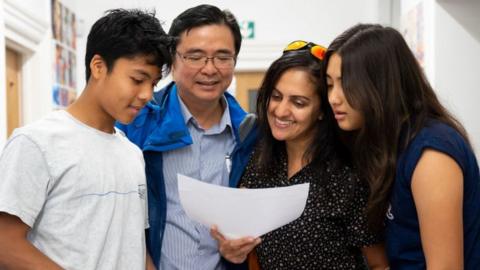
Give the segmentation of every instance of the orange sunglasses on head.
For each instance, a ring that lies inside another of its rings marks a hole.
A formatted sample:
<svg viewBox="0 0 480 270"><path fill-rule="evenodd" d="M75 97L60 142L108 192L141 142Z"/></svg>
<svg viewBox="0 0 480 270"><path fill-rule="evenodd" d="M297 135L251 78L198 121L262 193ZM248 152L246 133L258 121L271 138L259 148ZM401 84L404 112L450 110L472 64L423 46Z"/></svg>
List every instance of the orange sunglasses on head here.
<svg viewBox="0 0 480 270"><path fill-rule="evenodd" d="M320 45L318 45L314 43L300 40L296 40L298 41L294 41L287 45L283 51L284 53L288 51L292 51L310 49L310 53L315 57L320 60L323 60L326 50L326 48Z"/></svg>

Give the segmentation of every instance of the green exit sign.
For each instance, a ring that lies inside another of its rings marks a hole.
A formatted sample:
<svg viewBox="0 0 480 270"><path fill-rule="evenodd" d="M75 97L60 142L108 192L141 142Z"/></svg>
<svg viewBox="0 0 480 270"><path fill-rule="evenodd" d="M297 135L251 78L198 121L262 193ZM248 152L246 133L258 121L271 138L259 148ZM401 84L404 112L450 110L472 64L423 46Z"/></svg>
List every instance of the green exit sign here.
<svg viewBox="0 0 480 270"><path fill-rule="evenodd" d="M245 39L254 39L255 37L255 25L254 21L242 21L240 24L240 28L242 36Z"/></svg>

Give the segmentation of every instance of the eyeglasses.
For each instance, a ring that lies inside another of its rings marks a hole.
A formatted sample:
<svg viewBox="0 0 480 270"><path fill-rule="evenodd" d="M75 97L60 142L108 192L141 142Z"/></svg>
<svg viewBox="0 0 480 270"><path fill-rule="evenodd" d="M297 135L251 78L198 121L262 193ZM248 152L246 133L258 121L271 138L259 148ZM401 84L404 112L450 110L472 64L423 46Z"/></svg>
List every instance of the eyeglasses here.
<svg viewBox="0 0 480 270"><path fill-rule="evenodd" d="M318 45L314 43L300 40L296 40L298 41L294 41L289 44L284 48L283 53L290 51L303 50L310 49L310 53L315 57L320 60L323 60L327 49L324 47L320 45Z"/></svg>
<svg viewBox="0 0 480 270"><path fill-rule="evenodd" d="M211 60L214 66L218 69L233 69L235 65L236 60L235 56L229 55L217 55L212 57L208 57L204 55L198 54L184 54L176 52L181 58L186 65L192 68L202 68L206 65L209 60Z"/></svg>

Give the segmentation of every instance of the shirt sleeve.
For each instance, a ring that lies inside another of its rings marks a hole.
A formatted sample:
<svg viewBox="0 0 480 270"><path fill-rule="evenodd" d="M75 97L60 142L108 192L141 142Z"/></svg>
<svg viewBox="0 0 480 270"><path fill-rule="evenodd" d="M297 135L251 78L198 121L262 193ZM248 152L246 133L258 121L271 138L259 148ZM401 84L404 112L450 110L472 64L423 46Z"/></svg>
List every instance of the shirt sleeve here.
<svg viewBox="0 0 480 270"><path fill-rule="evenodd" d="M347 177L350 177L353 184L352 195L349 202L348 213L346 220L346 228L350 245L354 247L363 247L373 245L381 242L381 236L375 233L369 228L366 213L365 211L368 199L368 188L366 184L362 183L356 174L349 173Z"/></svg>
<svg viewBox="0 0 480 270"><path fill-rule="evenodd" d="M413 139L406 151L402 153L399 165L403 174L403 178L406 185L410 186L414 171L423 153L427 149L432 149L447 155L455 161L465 175L468 166L467 164L469 148L464 139L456 130L444 124L439 124L437 123L422 129L420 133Z"/></svg>
<svg viewBox="0 0 480 270"><path fill-rule="evenodd" d="M19 217L28 226L32 227L46 200L50 178L48 167L41 150L30 138L23 134L19 134L11 138L7 143L0 157L0 211Z"/></svg>

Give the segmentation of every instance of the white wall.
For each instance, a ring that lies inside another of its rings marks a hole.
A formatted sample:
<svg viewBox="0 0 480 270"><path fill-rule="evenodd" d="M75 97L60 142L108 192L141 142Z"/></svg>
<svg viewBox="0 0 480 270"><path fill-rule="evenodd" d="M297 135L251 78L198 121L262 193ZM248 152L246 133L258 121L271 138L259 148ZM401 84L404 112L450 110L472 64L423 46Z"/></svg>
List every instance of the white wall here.
<svg viewBox="0 0 480 270"><path fill-rule="evenodd" d="M130 8L155 9L159 18L165 22L164 27L167 32L173 18L186 9L204 3L209 3L232 11L239 21L254 20L256 29L254 40L244 40L238 64L237 70L264 70L276 58L280 55L283 48L288 42L297 39L304 39L327 45L339 33L348 27L359 22L388 22L390 0L340 0L336 1L316 0L302 0L294 2L285 0L271 0L263 1L247 0L243 1L223 0L196 1L192 0L167 2L155 0L104 0L100 1L86 0L60 0L63 4L76 13L78 20L77 78L79 93L85 84L85 75L84 60L86 37L91 26L106 10L114 8ZM21 117L22 124L28 124L40 118L52 110L53 54L51 27L51 0L0 0L0 48L7 46L21 53L22 82L22 108ZM0 150L6 141L6 100L5 83L0 83ZM5 74L5 52L2 48L0 52L0 74Z"/></svg>
<svg viewBox="0 0 480 270"><path fill-rule="evenodd" d="M165 3L157 0L108 0L98 1L60 0L63 4L76 13L78 20L77 78L79 92L83 89L85 82L84 60L86 37L91 26L106 10L114 8L132 8L155 9L159 18L165 22L164 27L166 31L174 17L189 7L204 3L216 5L223 9L229 9L236 15L239 21L254 20L256 29L255 40L244 40L238 64L237 70L265 70L273 60L279 56L283 47L289 42L296 39L304 39L327 45L335 36L346 28L358 22L374 22L388 20L388 4L391 0L339 0L335 2L323 0L306 0L294 2L285 0L273 1L260 1L248 0L244 1L224 0L196 1L190 0ZM51 0L0 0L0 48L11 47L22 54L22 108L21 117L22 124L28 124L40 118L52 110L53 52L51 33ZM0 149L6 141L6 113L0 113ZM0 107L2 112L6 111L6 101L5 84L0 84ZM0 74L5 74L5 51L0 51Z"/></svg>
<svg viewBox="0 0 480 270"><path fill-rule="evenodd" d="M389 19L389 6L390 0L339 0L335 1L319 0L302 0L298 1L278 0L257 1L253 0L235 1L236 0L198 1L189 0L181 1L170 1L167 6L165 2L148 0L138 1L124 0L120 1L114 0L103 0L95 4L95 9L92 9L90 1L77 1L77 15L84 21L83 28L83 36L78 39L78 55L82 61L78 61L78 67L79 89L83 89L85 82L84 64L82 58L85 53L86 38L91 25L102 15L105 10L115 8L140 8L155 9L159 18L165 22L164 29L168 30L173 19L180 13L186 9L204 3L216 5L222 9L229 9L236 16L239 21L250 20L255 21L255 40L244 40L237 65L237 70L265 70L272 61L279 57L284 46L291 41L298 39L310 40L326 46L332 41L334 37L347 28L358 22L376 22Z"/></svg>
<svg viewBox="0 0 480 270"><path fill-rule="evenodd" d="M164 27L167 31L173 18L185 9L203 3L213 4L232 11L239 21L250 20L255 22L255 40L244 40L239 58L237 70L264 70L276 58L280 55L283 46L294 39L304 39L327 45L340 33L349 27L359 22L378 22L400 27L401 19L412 5L423 2L425 14L425 67L427 75L442 100L460 119L465 125L471 136L477 150L480 149L480 122L475 119L479 111L475 103L480 98L477 89L480 84L477 65L480 61L480 1L462 0L341 0L334 1L320 0L277 1L267 0L263 1L247 0L243 1L223 0L196 1L192 0L166 2L155 0L105 0L99 1L61 0L65 5L76 13L79 20L78 28L79 36L77 42L78 90L84 89L85 81L84 60L86 37L91 26L107 9L123 7L128 8L156 9L157 17L165 22ZM23 124L29 123L43 116L52 109L51 92L53 66L53 51L51 47L50 12L50 0L0 0L0 49L6 45L18 50L22 53L23 89ZM6 139L6 115L0 112L0 149ZM4 113L6 105L5 84L0 83L0 110ZM5 74L5 51L0 50L0 74Z"/></svg>
<svg viewBox="0 0 480 270"><path fill-rule="evenodd" d="M480 111L477 104L480 99L480 94L478 90L480 84L480 80L478 64L480 60L480 1L462 0L397 0L399 10L396 15L401 18L394 18L401 31L405 27L404 23L408 16L409 12L419 4L423 4L424 14L423 18L424 22L423 31L425 44L424 71L442 103L462 122L470 136L471 141L476 152L480 151L480 122L476 119Z"/></svg>
<svg viewBox="0 0 480 270"><path fill-rule="evenodd" d="M480 60L480 1L469 1L465 0L447 1L436 1L434 10L435 16L435 30L434 34L435 50L435 88L444 103L462 122L465 126L475 147L477 154L480 150L480 122L478 118L480 114L480 70L479 66Z"/></svg>

